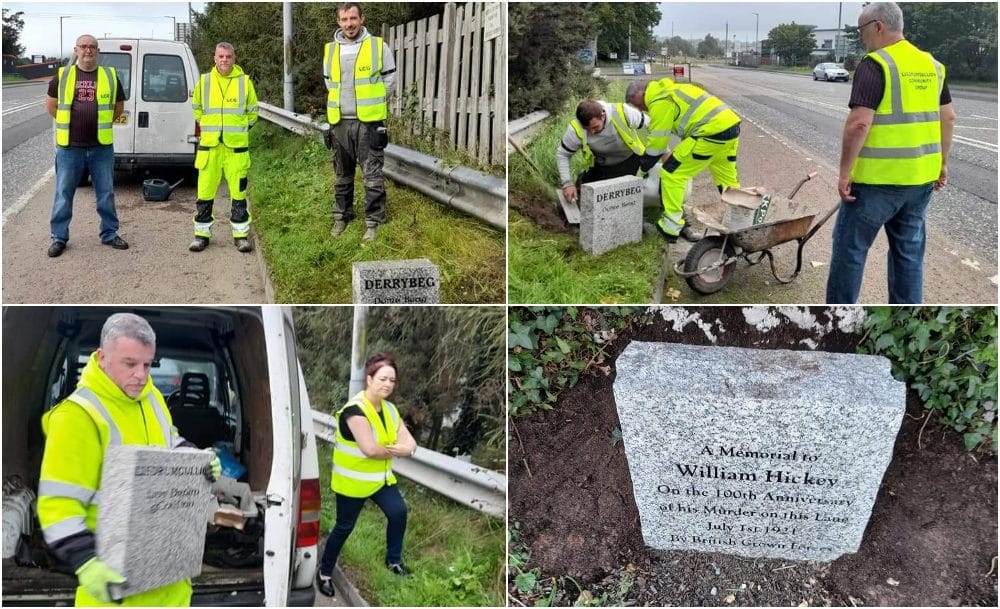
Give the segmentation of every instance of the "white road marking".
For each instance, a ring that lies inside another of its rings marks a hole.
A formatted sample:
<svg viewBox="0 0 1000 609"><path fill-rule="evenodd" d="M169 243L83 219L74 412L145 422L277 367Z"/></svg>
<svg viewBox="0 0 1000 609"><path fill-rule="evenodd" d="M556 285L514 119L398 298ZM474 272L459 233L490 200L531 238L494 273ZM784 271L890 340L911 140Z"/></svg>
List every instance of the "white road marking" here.
<svg viewBox="0 0 1000 609"><path fill-rule="evenodd" d="M43 100L38 100L10 108L5 108L2 113L3 116L27 109L44 104L46 100L42 99Z"/></svg>
<svg viewBox="0 0 1000 609"><path fill-rule="evenodd" d="M2 227L6 227L6 224L25 208L33 198L44 186L49 181L55 176L55 167L53 166L13 205L9 208L3 211L2 218Z"/></svg>

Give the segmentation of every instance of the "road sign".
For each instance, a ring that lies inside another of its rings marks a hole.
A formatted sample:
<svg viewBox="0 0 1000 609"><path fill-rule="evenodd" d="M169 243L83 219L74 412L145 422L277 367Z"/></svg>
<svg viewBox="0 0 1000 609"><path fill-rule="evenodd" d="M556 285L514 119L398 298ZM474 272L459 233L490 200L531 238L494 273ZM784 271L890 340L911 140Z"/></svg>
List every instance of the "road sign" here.
<svg viewBox="0 0 1000 609"><path fill-rule="evenodd" d="M682 65L674 65L673 68L673 77L685 77L685 67Z"/></svg>

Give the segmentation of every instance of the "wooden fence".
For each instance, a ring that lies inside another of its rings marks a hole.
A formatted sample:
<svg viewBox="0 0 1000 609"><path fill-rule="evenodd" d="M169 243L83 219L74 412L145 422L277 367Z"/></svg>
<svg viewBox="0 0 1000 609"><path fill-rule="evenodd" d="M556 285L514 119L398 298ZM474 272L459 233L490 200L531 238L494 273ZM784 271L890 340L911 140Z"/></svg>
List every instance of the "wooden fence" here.
<svg viewBox="0 0 1000 609"><path fill-rule="evenodd" d="M429 127L446 134L453 148L466 151L485 165L503 164L505 160L506 106L507 87L506 74L507 13L501 2L462 4L446 3L444 14L392 27L383 26L381 35L392 50L397 66L397 86L390 103L391 114L407 117L406 127L417 132Z"/></svg>

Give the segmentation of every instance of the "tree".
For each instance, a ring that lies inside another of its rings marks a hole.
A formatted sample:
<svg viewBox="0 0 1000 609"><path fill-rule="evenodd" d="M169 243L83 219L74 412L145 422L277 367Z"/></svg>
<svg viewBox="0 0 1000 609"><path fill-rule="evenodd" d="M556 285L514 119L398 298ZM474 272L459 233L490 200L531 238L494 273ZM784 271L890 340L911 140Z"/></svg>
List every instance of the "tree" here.
<svg viewBox="0 0 1000 609"><path fill-rule="evenodd" d="M679 36L675 36L664 41L664 45L668 48L668 52L670 56L689 56L694 55L694 49L691 43Z"/></svg>
<svg viewBox="0 0 1000 609"><path fill-rule="evenodd" d="M771 43L773 51L783 57L789 59L791 64L795 65L808 58L817 45L815 38L812 32L813 27L806 25L798 25L794 21L790 24L781 24L770 30L768 37Z"/></svg>
<svg viewBox="0 0 1000 609"><path fill-rule="evenodd" d="M3 27L2 53L5 55L12 55L19 58L26 50L19 42L20 36L24 26L22 16L24 11L19 11L15 13L9 14L10 9L2 8Z"/></svg>
<svg viewBox="0 0 1000 609"><path fill-rule="evenodd" d="M997 3L900 3L904 18L904 33L907 39L920 48L931 53L946 66L948 78L997 81Z"/></svg>
<svg viewBox="0 0 1000 609"><path fill-rule="evenodd" d="M705 38L697 44L697 52L699 56L708 57L714 57L721 56L723 52L718 39L714 38L711 34L707 34Z"/></svg>
<svg viewBox="0 0 1000 609"><path fill-rule="evenodd" d="M641 57L648 51L655 51L653 41L652 28L660 22L661 13L656 3L646 2L630 2L626 3L610 2L595 3L589 8L584 6L583 10L589 14L598 31L598 56L608 57L610 52L616 52L623 59L629 47L629 33L631 30L631 49Z"/></svg>
<svg viewBox="0 0 1000 609"><path fill-rule="evenodd" d="M591 70L578 59L577 52L595 38L597 29L589 15L587 5L568 3L511 3L507 4L509 29L508 46L508 117L519 117L535 110L543 109L554 113L560 111L567 98L590 95L595 80L589 75Z"/></svg>

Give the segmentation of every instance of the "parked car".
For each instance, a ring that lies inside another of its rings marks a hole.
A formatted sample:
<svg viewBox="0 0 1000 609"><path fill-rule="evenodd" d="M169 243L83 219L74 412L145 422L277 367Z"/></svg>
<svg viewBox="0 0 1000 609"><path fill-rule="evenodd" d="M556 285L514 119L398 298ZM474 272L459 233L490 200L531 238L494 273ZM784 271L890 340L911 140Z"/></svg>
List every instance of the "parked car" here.
<svg viewBox="0 0 1000 609"><path fill-rule="evenodd" d="M814 80L822 80L831 81L842 80L845 82L849 82L849 72L844 68L843 64L833 63L819 63L813 70L812 75Z"/></svg>
<svg viewBox="0 0 1000 609"><path fill-rule="evenodd" d="M181 389L166 400L174 423L183 436L203 448L221 443L227 447L226 456L239 462L240 480L248 484L263 515L249 520L243 531L224 529L209 532L201 575L193 579L193 604L219 606L311 606L315 600L313 582L317 565L320 500L319 474L312 413L296 353L296 341L289 309L276 307L50 307L9 306L3 308L2 434L3 481L17 475L29 489L37 489L44 442L40 417L74 390L87 356L98 347L101 328L109 315L124 309L146 317L157 334L157 358L175 362L182 373ZM23 538L31 556L48 565L41 569L9 557L3 559L2 605L72 605L78 579L55 563L44 547L32 504L33 531ZM198 380L201 391L184 392Z"/></svg>
<svg viewBox="0 0 1000 609"><path fill-rule="evenodd" d="M183 169L194 175L193 165L199 135L192 113L191 103L199 72L193 53L186 43L169 40L112 38L98 39L100 49L99 64L115 67L125 92L125 110L114 126L115 170L146 173L151 170L167 168Z"/></svg>

